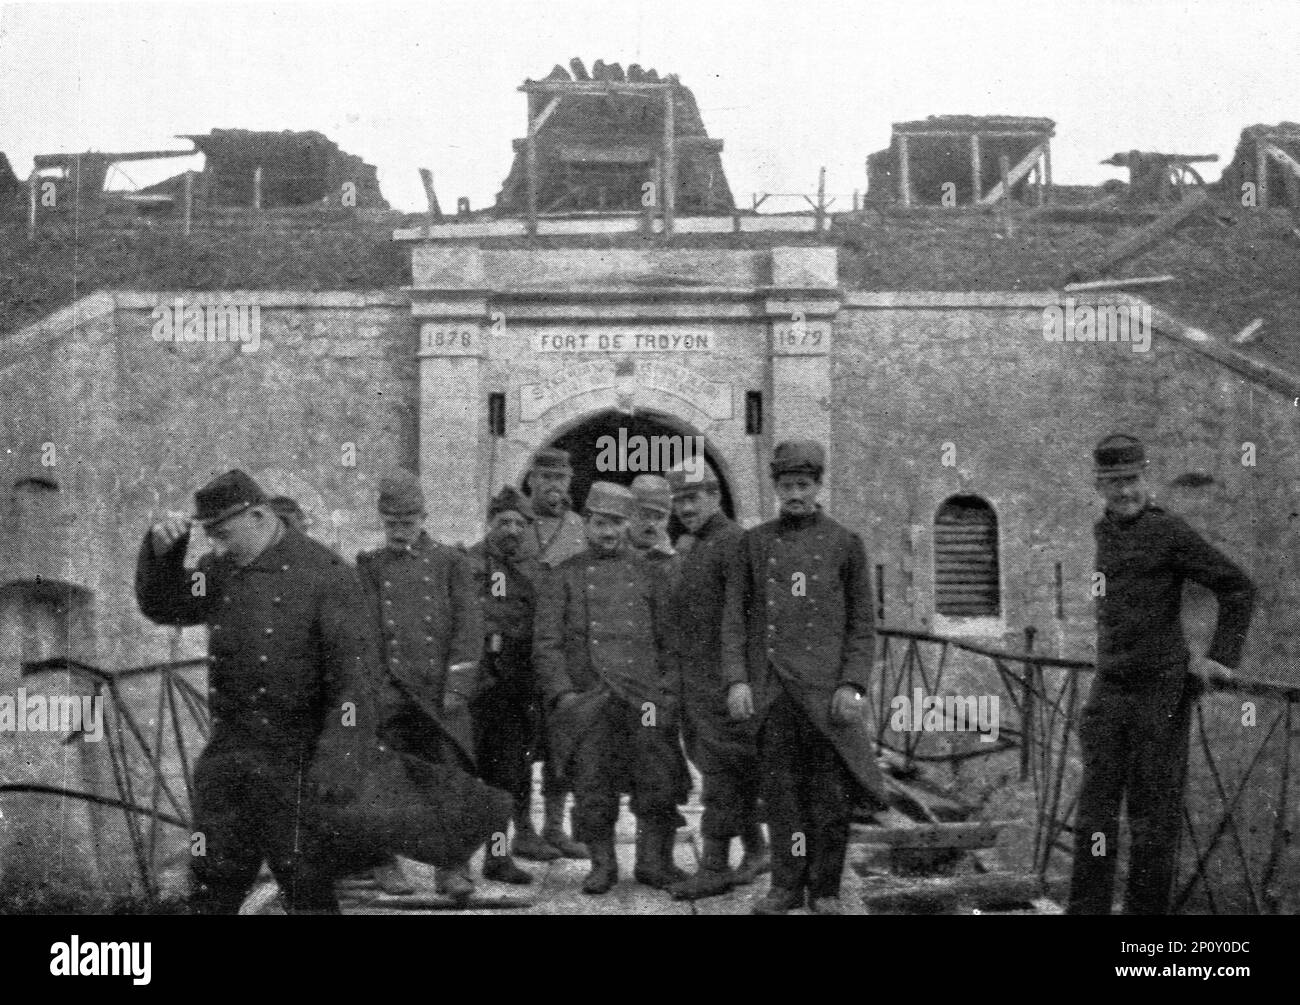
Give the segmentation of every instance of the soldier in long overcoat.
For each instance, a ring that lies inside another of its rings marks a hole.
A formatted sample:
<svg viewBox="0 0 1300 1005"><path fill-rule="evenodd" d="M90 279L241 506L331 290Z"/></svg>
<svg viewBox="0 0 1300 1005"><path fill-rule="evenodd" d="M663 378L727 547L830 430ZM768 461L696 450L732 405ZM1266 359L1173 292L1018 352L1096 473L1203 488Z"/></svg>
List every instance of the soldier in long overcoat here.
<svg viewBox="0 0 1300 1005"><path fill-rule="evenodd" d="M737 721L729 715L726 701L727 685L722 673L721 628L727 579L744 531L722 512L719 481L710 468L693 479L686 468L669 471L673 505L688 534L678 541L681 566L675 592L674 623L683 702L682 726L688 756L703 776L701 832L704 847L698 872L670 889L675 898L690 899L719 895L737 885L748 885L772 866L758 811L760 773L754 720ZM745 853L738 869L730 869L730 842L735 836L740 837Z"/></svg>
<svg viewBox="0 0 1300 1005"><path fill-rule="evenodd" d="M385 672L378 711L381 735L396 749L436 763L450 763L474 773L475 755L469 704L475 693L483 640L481 611L469 565L463 553L434 541L422 527L427 515L424 497L417 477L407 470L381 480L378 508L384 527L386 546L357 554L357 566L381 640L381 662ZM466 899L473 889L466 864L437 870L438 891Z"/></svg>
<svg viewBox="0 0 1300 1005"><path fill-rule="evenodd" d="M191 529L189 520L171 520L153 526L140 547L136 571L137 600L142 613L156 622L174 625L205 624L209 627L211 736L194 769L194 826L205 842L204 854L193 857L194 909L200 913L237 913L265 858L274 874L290 913L338 913L333 870L307 821L317 797L345 798L359 791L376 728L369 690L377 643L356 574L338 555L283 524L267 506L268 499L253 479L237 469L221 476L196 492L196 516L214 547L191 572L183 566Z"/></svg>
<svg viewBox="0 0 1300 1005"><path fill-rule="evenodd" d="M815 913L840 914L839 894L852 808L858 801L888 805L862 707L874 656L874 626L867 559L861 538L824 514L816 502L825 465L823 447L812 441L791 441L777 445L770 468L782 509L778 518L745 532L728 580L722 631L723 671L729 686L728 707L734 718L756 720L763 791L772 845L773 868L770 892L753 906L754 914L783 913L803 905L806 896Z"/></svg>
<svg viewBox="0 0 1300 1005"><path fill-rule="evenodd" d="M534 454L526 480L534 518L521 543L519 560L539 588L545 573L588 547L583 520L570 509L570 490L573 472L569 452L555 447L543 447ZM534 748L535 760L542 764L543 828L540 836L532 829L531 812L526 816L524 828L516 830L515 853L523 858L546 862L561 857L583 859L588 857L586 848L565 832L565 811L570 785L557 771L554 758L549 756L549 735L548 710L538 694L540 716Z"/></svg>
<svg viewBox="0 0 1300 1005"><path fill-rule="evenodd" d="M532 653L536 596L534 585L519 557L520 542L529 529L533 514L528 499L508 485L489 501L487 536L468 550L468 558L483 611L485 632L480 692L471 705L480 775L487 783L512 795L516 844L523 833L538 839L531 823L529 806L532 786L531 748L537 734L538 688L533 669ZM484 878L519 884L531 883L533 877L514 863L507 848L489 847L484 863Z"/></svg>
<svg viewBox="0 0 1300 1005"><path fill-rule="evenodd" d="M552 754L575 788L577 836L589 846L593 867L582 887L589 894L605 893L617 880L614 834L621 792L631 792L631 809L638 819L636 879L661 888L674 881L665 859L681 817L677 808L689 792L689 776L676 738L678 702L670 636L670 585L659 564L636 557L625 537L634 498L627 488L599 481L591 486L586 505L588 550L559 564L540 593L536 622L534 657L544 699L552 706Z"/></svg>
<svg viewBox="0 0 1300 1005"><path fill-rule="evenodd" d="M1094 450L1096 488L1106 503L1106 514L1095 524L1096 566L1105 588L1098 598L1097 673L1079 725L1084 771L1075 822L1075 855L1067 914L1110 914L1121 804L1127 804L1131 843L1125 914L1166 914L1174 874L1192 705L1205 677L1230 678L1240 659L1256 593L1247 575L1182 520L1151 502L1145 482L1146 452L1138 438L1118 433L1101 441ZM1219 607L1215 634L1206 656L1190 657L1180 621L1184 582L1190 580L1214 592Z"/></svg>

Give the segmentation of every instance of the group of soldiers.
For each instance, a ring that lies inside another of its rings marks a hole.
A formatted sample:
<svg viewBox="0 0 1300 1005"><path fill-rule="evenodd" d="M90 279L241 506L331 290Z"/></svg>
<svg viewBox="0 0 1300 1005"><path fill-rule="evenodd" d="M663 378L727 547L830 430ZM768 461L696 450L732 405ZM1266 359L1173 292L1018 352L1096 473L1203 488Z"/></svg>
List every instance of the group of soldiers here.
<svg viewBox="0 0 1300 1005"><path fill-rule="evenodd" d="M455 788L475 808L439 801L439 813L465 817L458 840L439 848L438 891L465 902L475 890L469 857L484 844L483 877L519 885L534 879L516 860L590 859L582 891L602 895L620 880L614 830L624 794L637 824L634 879L685 900L717 895L771 873L770 887L750 905L754 914L841 913L840 886L852 817L890 807L863 707L876 647L868 562L861 537L827 516L818 503L826 460L821 444L793 440L776 445L770 470L780 515L746 532L724 514L718 478L708 466L591 485L580 516L570 509L571 463L567 452L549 447L536 453L523 493L507 486L489 501L485 538L466 550L439 544L423 529L428 509L417 476L405 471L383 480L377 501L386 545L357 555L355 567L311 537L294 501L269 498L247 474L232 470L196 492L196 515L213 549L192 571L184 567L191 520L175 518L150 527L137 558L137 597L144 614L160 623L209 625L212 735L195 768L195 819L208 851L193 864L195 911L235 913L265 859L291 912L338 912L333 883L345 869L310 823L313 809L356 804L378 755L441 768L437 779L477 777L480 788ZM1111 436L1093 452L1106 515L1097 525L1098 567L1114 584L1099 608L1099 673L1083 719L1084 774L1071 911L1109 912L1120 801L1127 791L1134 844L1129 908L1159 913L1167 899L1185 759L1189 656L1176 622L1183 579L1202 582L1220 597L1219 634L1197 672L1224 671L1238 659L1254 596L1249 579L1183 523L1150 503L1142 478L1146 455L1135 438ZM691 783L686 756L702 776L701 855L693 875L678 869L673 853ZM375 877L390 893L411 890L395 858L406 846L378 838ZM532 776L542 764L543 827L532 822ZM512 842L484 808L498 798L514 821ZM428 801L428 774L398 799ZM1088 839L1095 830L1111 839L1100 860ZM673 543L667 529L674 512L687 533ZM572 837L564 828L569 795L573 796Z"/></svg>

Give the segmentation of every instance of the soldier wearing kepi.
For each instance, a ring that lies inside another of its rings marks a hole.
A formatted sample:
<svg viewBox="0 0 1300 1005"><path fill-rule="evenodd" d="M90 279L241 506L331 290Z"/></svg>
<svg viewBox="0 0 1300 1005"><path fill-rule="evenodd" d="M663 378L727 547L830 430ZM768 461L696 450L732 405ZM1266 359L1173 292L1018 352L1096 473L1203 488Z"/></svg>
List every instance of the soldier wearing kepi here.
<svg viewBox="0 0 1300 1005"><path fill-rule="evenodd" d="M471 706L480 772L485 782L510 794L513 800L516 850L524 834L539 841L531 823L529 808L532 780L530 750L537 730L537 686L531 662L536 598L534 586L517 560L522 539L529 532L533 514L527 498L507 485L489 503L487 536L467 552L483 610L485 638L482 671L483 687ZM513 884L532 883L530 874L516 865L507 852L489 845L484 859L483 877Z"/></svg>
<svg viewBox="0 0 1300 1005"><path fill-rule="evenodd" d="M629 525L629 539L636 552L648 560L670 562L670 571L675 574L678 566L677 555L668 532L668 527L673 508L672 491L668 481L663 477L651 474L642 474L635 478L630 487L636 501L636 507Z"/></svg>
<svg viewBox="0 0 1300 1005"><path fill-rule="evenodd" d="M825 515L816 501L825 464L823 447L813 441L778 443L770 469L781 506L779 518L745 532L728 578L722 630L722 657L729 712L736 720L756 720L763 794L772 845L772 883L768 894L754 905L753 914L781 914L803 905L806 894L814 914L841 914L839 895L853 805L860 802L885 807L888 803L861 707L874 657L874 626L867 559L860 537Z"/></svg>
<svg viewBox="0 0 1300 1005"><path fill-rule="evenodd" d="M568 451L546 446L535 453L526 481L535 519L522 540L520 560L533 576L535 584L539 584L539 575L586 549L587 541L582 519L570 509L570 489L573 472ZM542 763L542 791L544 802L544 826L540 837L532 830L530 813L527 818L527 830L517 830L515 853L522 858L544 861L561 857L587 859L587 848L569 837L564 828L565 807L570 785L558 774L552 758L548 757L549 739L548 712L539 694L540 719L535 758Z"/></svg>
<svg viewBox="0 0 1300 1005"><path fill-rule="evenodd" d="M377 645L356 573L337 555L282 523L273 513L261 488L242 470L221 475L196 493L196 515L214 549L191 573L183 565L191 528L188 519L154 524L141 546L135 574L140 611L155 622L177 625L207 624L209 629L211 737L195 767L195 828L206 840L206 854L194 856L194 909L200 913L237 913L265 858L274 874L290 913L338 913L332 870L311 827L303 826L315 797L346 801L359 791L375 726L368 689ZM353 703L355 718L348 717L345 703Z"/></svg>
<svg viewBox="0 0 1300 1005"><path fill-rule="evenodd" d="M382 643L381 658L387 674L379 712L383 736L395 749L437 763L451 763L473 774L476 767L468 702L475 696L483 640L481 612L470 568L463 553L435 542L422 527L427 516L424 496L417 477L407 470L381 480L378 504L387 546L357 555L357 569L371 602ZM437 870L437 891L465 900L473 891L467 863Z"/></svg>
<svg viewBox="0 0 1300 1005"><path fill-rule="evenodd" d="M754 722L731 719L726 704L727 685L723 677L720 635L727 578L744 531L721 511L720 482L701 456L698 469L676 468L668 473L674 507L689 535L680 541L681 567L676 591L674 621L683 704L682 726L688 756L703 776L701 830L704 848L697 873L670 888L677 899L695 899L719 895L737 885L747 885L772 867L759 819L757 804L760 776ZM730 843L739 835L745 852L738 870L730 869Z"/></svg>
<svg viewBox="0 0 1300 1005"><path fill-rule="evenodd" d="M1067 914L1110 914L1121 802L1127 804L1131 843L1125 914L1165 914L1173 881L1186 765L1191 707L1205 676L1230 676L1239 662L1253 607L1255 588L1245 573L1180 519L1150 502L1145 480L1146 457L1142 442L1128 435L1111 435L1094 448L1096 485L1106 504L1106 513L1095 525L1096 569L1104 578L1098 601L1097 673L1079 726L1084 772L1076 816L1074 865ZM1190 658L1179 621L1183 586L1188 579L1214 592L1218 605L1217 628L1206 656Z"/></svg>
<svg viewBox="0 0 1300 1005"><path fill-rule="evenodd" d="M534 656L543 694L552 709L552 754L575 787L577 836L589 846L593 866L582 887L589 894L605 894L618 880L614 835L620 792L629 792L638 823L636 879L661 888L675 880L669 864L675 831L682 821L677 806L686 800L690 780L676 737L677 698L670 638L670 586L662 568L633 554L625 532L636 500L628 489L606 482L593 483L585 503L588 550L563 562L548 576L538 604Z"/></svg>

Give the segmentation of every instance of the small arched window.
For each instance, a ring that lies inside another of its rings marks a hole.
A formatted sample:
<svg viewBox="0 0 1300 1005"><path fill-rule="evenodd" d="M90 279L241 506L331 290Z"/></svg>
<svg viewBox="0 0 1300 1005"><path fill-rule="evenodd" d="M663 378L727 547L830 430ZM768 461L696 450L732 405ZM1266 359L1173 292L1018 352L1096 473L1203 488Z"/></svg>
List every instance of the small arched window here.
<svg viewBox="0 0 1300 1005"><path fill-rule="evenodd" d="M935 608L937 614L950 617L997 617L1000 613L1000 579L997 517L991 506L982 498L967 495L951 497L943 503L936 514L934 530Z"/></svg>

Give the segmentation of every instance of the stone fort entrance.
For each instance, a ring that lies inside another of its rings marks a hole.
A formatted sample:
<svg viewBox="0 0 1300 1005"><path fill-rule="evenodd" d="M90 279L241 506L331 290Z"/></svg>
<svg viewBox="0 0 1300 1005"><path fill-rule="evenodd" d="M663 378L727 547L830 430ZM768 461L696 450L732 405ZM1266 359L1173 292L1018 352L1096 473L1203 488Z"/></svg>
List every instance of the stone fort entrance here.
<svg viewBox="0 0 1300 1005"><path fill-rule="evenodd" d="M700 435L697 430L663 413L639 412L633 415L613 410L608 410L591 415L552 439L548 445L570 452L574 474L571 487L571 497L575 511L580 512L592 481L605 480L628 486L640 473L664 474L657 463L661 457L652 450L647 454L654 463L654 470L610 470L603 467L602 445L620 442L620 437L632 443L635 436L646 443L655 444L661 438L673 438L679 442L685 438ZM735 510L731 490L716 452L702 436L706 460L719 477L723 511L734 518ZM675 515L669 531L675 537L685 529L677 525Z"/></svg>

